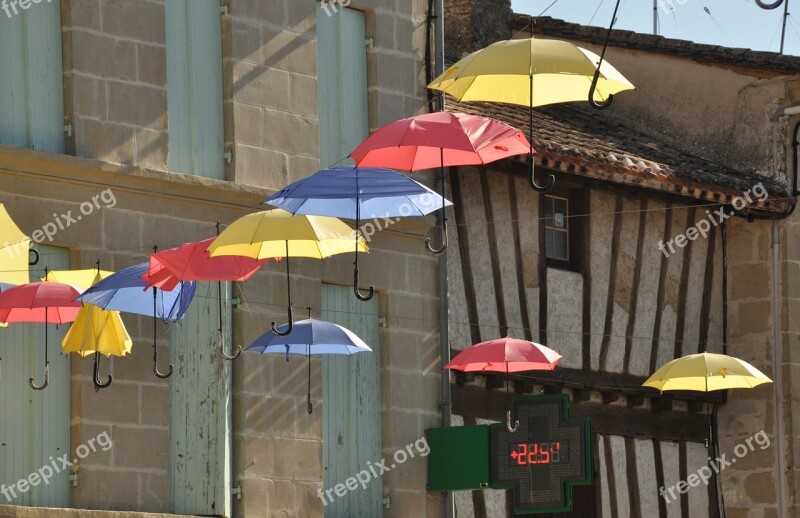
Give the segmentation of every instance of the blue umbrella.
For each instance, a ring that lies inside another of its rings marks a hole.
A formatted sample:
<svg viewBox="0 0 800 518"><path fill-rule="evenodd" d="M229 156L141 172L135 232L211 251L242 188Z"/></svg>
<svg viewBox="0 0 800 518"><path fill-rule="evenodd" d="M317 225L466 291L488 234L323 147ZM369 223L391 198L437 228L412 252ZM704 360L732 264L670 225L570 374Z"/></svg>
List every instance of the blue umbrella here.
<svg viewBox="0 0 800 518"><path fill-rule="evenodd" d="M196 283L192 281L181 281L173 291L161 291L155 287L147 288L147 282L140 277L149 271L149 263L145 262L124 269L98 282L74 300L96 305L104 309L130 313L153 317L154 327L154 336L153 351L154 363L153 370L158 378L167 378L173 373L173 365L169 364L169 371L165 374L159 373L156 342L157 318L164 320L178 320L184 315L195 293Z"/></svg>
<svg viewBox="0 0 800 518"><path fill-rule="evenodd" d="M290 354L300 354L308 357L308 414L314 412L310 394L311 380L311 369L310 356L317 354L332 354L351 355L361 352L371 351L370 347L353 332L339 325L325 321L308 318L294 323L290 332L285 336L278 335L269 330L246 349L264 354L285 354L288 363ZM277 327L279 332L285 332L290 327L288 323Z"/></svg>
<svg viewBox="0 0 800 518"><path fill-rule="evenodd" d="M356 231L358 234L360 219L411 217L421 217L453 204L429 188L396 171L379 168L359 168L351 166L337 166L323 170L293 183L282 189L262 203L283 209L293 214L328 216L356 220ZM358 288L358 254L356 254L354 265L354 293L361 300L371 300L375 288L370 287L368 296L361 295Z"/></svg>

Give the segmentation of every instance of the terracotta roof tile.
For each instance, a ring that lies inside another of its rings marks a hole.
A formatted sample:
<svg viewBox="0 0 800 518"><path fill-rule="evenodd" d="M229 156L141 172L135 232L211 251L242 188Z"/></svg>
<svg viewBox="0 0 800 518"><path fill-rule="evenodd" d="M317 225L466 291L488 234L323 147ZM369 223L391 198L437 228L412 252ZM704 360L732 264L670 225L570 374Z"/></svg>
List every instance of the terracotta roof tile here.
<svg viewBox="0 0 800 518"><path fill-rule="evenodd" d="M633 185L661 192L717 203L730 203L731 199L761 182L770 194L767 203L757 205L758 209L774 213L784 211L795 201L787 201L785 187L771 180L754 174L744 173L674 148L669 144L657 141L600 112L585 109L573 104L562 104L534 109L532 143L537 153L536 164L547 168L620 184ZM448 97L447 106L448 110L492 117L529 133L529 109L520 106L495 103L460 103Z"/></svg>

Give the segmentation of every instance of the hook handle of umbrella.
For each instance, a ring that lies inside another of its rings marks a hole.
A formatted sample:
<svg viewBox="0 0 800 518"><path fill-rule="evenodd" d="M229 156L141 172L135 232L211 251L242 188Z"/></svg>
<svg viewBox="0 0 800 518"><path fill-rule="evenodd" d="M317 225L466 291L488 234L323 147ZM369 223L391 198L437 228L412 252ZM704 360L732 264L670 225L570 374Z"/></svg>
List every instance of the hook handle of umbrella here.
<svg viewBox="0 0 800 518"><path fill-rule="evenodd" d="M604 110L610 107L612 103L614 98L613 94L609 95L607 99L603 102L599 102L595 101L594 96L596 89L597 83L599 79L600 72L599 67L600 66L598 63L598 68L595 70L591 86L589 92L588 96L588 100L591 106L596 109L600 110Z"/></svg>
<svg viewBox="0 0 800 518"><path fill-rule="evenodd" d="M38 251L39 250L34 249L30 248L32 249L29 249L29 253L34 255L34 259L28 262L29 266L37 265L40 259L40 255Z"/></svg>
<svg viewBox="0 0 800 518"><path fill-rule="evenodd" d="M509 409L506 413L507 419L506 423L507 427L507 430L512 433L517 431L517 430L519 426L519 421L515 420L513 425L512 427L511 420L511 412Z"/></svg>
<svg viewBox="0 0 800 518"><path fill-rule="evenodd" d="M173 364L168 364L168 372L164 373L160 373L158 366L158 353L156 344L154 342L153 347L153 371L156 376L161 379L167 379L172 375L173 371Z"/></svg>
<svg viewBox="0 0 800 518"><path fill-rule="evenodd" d="M442 246L438 249L434 249L431 245L431 238L425 238L425 246L429 253L433 255L441 255L445 250L448 246L448 240L447 221L446 216L443 220L441 235L441 240Z"/></svg>
<svg viewBox="0 0 800 518"><path fill-rule="evenodd" d="M106 382L101 382L99 375L99 353L96 352L95 354L93 370L93 381L95 388L96 392L103 388L109 387L112 383L113 377L109 374Z"/></svg>
<svg viewBox="0 0 800 518"><path fill-rule="evenodd" d="M354 281L353 285L354 293L357 298L362 301L368 301L373 298L374 294L374 287L370 285L367 295L362 295L358 286L359 284L359 271L357 267L354 270Z"/></svg>
<svg viewBox="0 0 800 518"><path fill-rule="evenodd" d="M529 160L531 162L528 179L530 187L534 190L540 193L546 193L553 189L555 185L555 177L553 174L549 174L547 185L541 186L536 183L534 172L534 159L532 155Z"/></svg>
<svg viewBox="0 0 800 518"><path fill-rule="evenodd" d="M307 402L307 411L310 416L313 412L313 404L309 399Z"/></svg>
<svg viewBox="0 0 800 518"><path fill-rule="evenodd" d="M49 362L46 362L44 372L45 376L44 377L44 382L39 386L35 385L33 377L29 378L29 384L32 389L37 391L44 390L48 386L49 382Z"/></svg>
<svg viewBox="0 0 800 518"><path fill-rule="evenodd" d="M784 0L777 0L773 3L769 4L761 0L755 0L756 4L761 8L767 10L771 10L776 8L782 5Z"/></svg>
<svg viewBox="0 0 800 518"><path fill-rule="evenodd" d="M293 328L293 310L291 304L288 308L288 326L286 331L282 332L278 331L275 320L271 324L272 332L279 336L287 336L292 332Z"/></svg>
<svg viewBox="0 0 800 518"><path fill-rule="evenodd" d="M234 360L238 358L241 354L242 353L242 349L241 345L237 345L236 348L236 352L232 355L227 354L225 350L221 348L221 353L222 357L226 360Z"/></svg>

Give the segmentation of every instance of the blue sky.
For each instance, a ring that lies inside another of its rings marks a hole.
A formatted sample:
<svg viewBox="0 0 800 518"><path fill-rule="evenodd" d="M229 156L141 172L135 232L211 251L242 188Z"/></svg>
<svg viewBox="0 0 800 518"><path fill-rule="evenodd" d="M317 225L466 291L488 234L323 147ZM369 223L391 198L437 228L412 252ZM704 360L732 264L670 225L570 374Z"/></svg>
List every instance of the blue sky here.
<svg viewBox="0 0 800 518"><path fill-rule="evenodd" d="M753 0L657 0L663 7L671 2L674 7L668 14L663 8L659 8L660 34L669 37L690 40L695 42L778 52L781 38L780 28L784 12L784 4L773 10L764 10L758 7ZM607 27L617 0L559 0L544 15L573 22ZM651 34L653 29L653 0L621 0L616 28ZM790 14L786 30L785 54L800 55L800 10L797 19ZM511 0L514 12L540 15L554 0ZM790 4L790 11L800 8L796 1ZM704 11L704 7L710 11L710 15Z"/></svg>

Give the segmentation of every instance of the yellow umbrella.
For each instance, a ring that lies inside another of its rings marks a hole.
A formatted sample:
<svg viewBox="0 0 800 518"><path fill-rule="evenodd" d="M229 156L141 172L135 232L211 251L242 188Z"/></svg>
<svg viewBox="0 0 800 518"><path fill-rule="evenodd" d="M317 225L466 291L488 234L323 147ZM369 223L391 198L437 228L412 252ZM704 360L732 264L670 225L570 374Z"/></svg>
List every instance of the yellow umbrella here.
<svg viewBox="0 0 800 518"><path fill-rule="evenodd" d="M76 353L84 357L94 354L94 370L93 379L96 390L107 387L111 384L113 376L109 375L106 382L100 382L98 363L99 355L125 357L131 353L133 342L124 325L119 312L105 310L98 306L87 304L81 307L76 318L62 341L62 352L66 354L71 353ZM99 281L102 276L96 273L95 282Z"/></svg>
<svg viewBox="0 0 800 518"><path fill-rule="evenodd" d="M443 91L464 102L477 101L500 102L532 107L575 101L586 101L600 57L595 53L565 41L534 38L499 41L458 61L427 86L432 89ZM606 102L613 94L636 88L620 72L607 62L602 62L600 72L593 98L594 102Z"/></svg>
<svg viewBox="0 0 800 518"><path fill-rule="evenodd" d="M45 281L54 281L70 285L80 292L84 291L90 287L96 282L113 274L115 272L100 270L98 278L98 269L94 269L55 271L48 271L46 275L42 280Z"/></svg>
<svg viewBox="0 0 800 518"><path fill-rule="evenodd" d="M294 215L281 209L276 209L250 214L236 220L223 231L207 248L210 256L236 255L259 259L285 257L287 281L288 309L288 328L283 332L279 332L276 327L276 322L272 322L272 331L280 336L285 336L291 333L293 326L289 261L289 257L302 257L323 259L337 254L368 251L366 241L359 236L355 236L349 226L337 218L324 216L302 215Z"/></svg>
<svg viewBox="0 0 800 518"><path fill-rule="evenodd" d="M560 40L531 38L525 39L516 39L497 42L460 60L429 84L428 88L445 92L463 102L482 101L508 103L529 107L529 135L533 143L533 107L552 104L588 100L592 106L601 109L609 107L615 93L636 88L623 75L601 57L588 50ZM539 186L534 179L533 145L529 157L530 163L529 184L536 191L547 192L554 186L555 178L550 174L547 186Z"/></svg>
<svg viewBox="0 0 800 518"><path fill-rule="evenodd" d="M672 360L661 367L649 378L642 385L655 388L662 392L674 390L683 390L707 392L719 390L742 388L752 388L765 383L773 383L768 377L747 362L731 356L711 353L700 353L686 356Z"/></svg>
<svg viewBox="0 0 800 518"><path fill-rule="evenodd" d="M223 231L207 248L211 256L236 255L259 259L282 257L305 257L323 259L335 255L354 251L354 235L349 226L337 218L324 216L294 215L281 209L276 209L250 214L236 220ZM364 240L359 238L358 251L367 252L368 248Z"/></svg>
<svg viewBox="0 0 800 518"><path fill-rule="evenodd" d="M0 202L0 284L22 285L29 282L29 262L30 238L21 231L10 217L2 202Z"/></svg>

